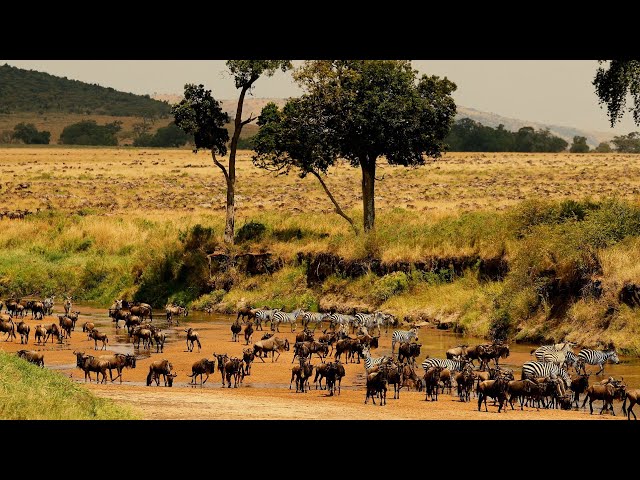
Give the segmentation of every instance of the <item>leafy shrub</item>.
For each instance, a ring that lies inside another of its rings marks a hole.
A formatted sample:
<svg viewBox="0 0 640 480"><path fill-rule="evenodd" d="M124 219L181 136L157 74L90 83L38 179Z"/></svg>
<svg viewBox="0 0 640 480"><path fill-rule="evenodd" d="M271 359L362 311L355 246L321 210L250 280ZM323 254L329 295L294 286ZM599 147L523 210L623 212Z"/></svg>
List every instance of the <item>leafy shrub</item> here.
<svg viewBox="0 0 640 480"><path fill-rule="evenodd" d="M254 240L260 240L266 231L266 227L263 223L251 221L243 225L237 232L235 238L237 242L242 242Z"/></svg>
<svg viewBox="0 0 640 480"><path fill-rule="evenodd" d="M383 302L387 300L391 297L408 289L409 284L409 280L407 276L404 272L393 272L382 277L374 283L371 294L374 299L379 302Z"/></svg>

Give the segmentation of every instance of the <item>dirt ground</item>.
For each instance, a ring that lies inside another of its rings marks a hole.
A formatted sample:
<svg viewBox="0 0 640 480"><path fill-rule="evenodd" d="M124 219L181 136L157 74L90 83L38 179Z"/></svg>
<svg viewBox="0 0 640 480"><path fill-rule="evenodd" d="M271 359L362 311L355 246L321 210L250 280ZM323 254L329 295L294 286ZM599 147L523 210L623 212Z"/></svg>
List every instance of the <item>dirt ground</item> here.
<svg viewBox="0 0 640 480"><path fill-rule="evenodd" d="M537 410L533 407L497 414L498 407L488 402L488 412L477 412L477 400L472 397L471 403L461 403L456 396L441 394L437 402L426 401L423 393L403 389L400 398L394 400L392 388L388 393L386 406L364 404L364 364L347 364L340 395L328 397L325 391L313 388L307 393L295 393L295 383L289 390L293 352L285 351L276 362L255 360L250 376L245 377L243 384L237 388L222 388L220 373L213 374L203 387L189 385L192 363L204 357L211 358L214 352L240 356L245 345L243 336L240 343L231 341L230 317L212 316L208 322L205 315L199 319L183 318L179 326L167 327L168 340L163 353L155 353L155 346L149 351L136 348L137 368L123 370L124 381L98 385L94 382L85 384L97 395L110 398L131 406L145 419L350 419L454 419L557 420L562 419L605 420L622 419L622 416L599 415L600 403L592 416L586 411ZM74 350L100 354L134 352L124 329L116 329L104 310L89 311L81 307L82 313L71 338L63 344L49 343L45 346L33 344L33 331L36 324L57 321L57 316L46 317L44 321L25 319L32 329L28 348L45 351L45 365L84 384L84 373L75 366ZM171 361L178 375L172 388L154 385L147 387L145 382L150 361L165 358ZM88 318L109 336L108 350L94 352L94 342L82 333L82 325ZM194 327L200 334L202 351L186 352L185 328ZM379 349L373 350L373 357L390 353L391 334L382 333ZM0 341L0 348L11 353L23 348L18 335L17 343ZM509 360L515 364L521 364L530 359L523 353L514 353ZM289 326L284 326L278 335L294 343L295 333L290 332ZM423 360L428 352L431 357L443 356L445 352L423 351L419 361ZM154 324L167 325L159 312L154 318ZM254 332L253 342L259 340L263 332ZM418 366L417 371L420 376L423 370ZM321 361L315 358L312 363L317 364Z"/></svg>

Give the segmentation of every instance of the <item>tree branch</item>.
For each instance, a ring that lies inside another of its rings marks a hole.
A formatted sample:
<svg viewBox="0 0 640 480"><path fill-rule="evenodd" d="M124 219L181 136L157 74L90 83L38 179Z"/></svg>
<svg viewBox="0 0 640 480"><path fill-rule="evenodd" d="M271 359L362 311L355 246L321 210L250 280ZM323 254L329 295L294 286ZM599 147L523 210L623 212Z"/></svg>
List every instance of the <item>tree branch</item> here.
<svg viewBox="0 0 640 480"><path fill-rule="evenodd" d="M216 156L214 151L212 149L212 157L214 164L218 166L222 171L225 177L227 184L229 183L229 175L224 165L217 160Z"/></svg>
<svg viewBox="0 0 640 480"><path fill-rule="evenodd" d="M359 232L353 221L350 217L346 215L337 202L331 193L323 180L319 174L319 173L314 170L310 170L310 173L314 175L318 180L322 186L328 196L334 205L336 213L341 216L350 224L354 231L357 236Z"/></svg>
<svg viewBox="0 0 640 480"><path fill-rule="evenodd" d="M256 117L254 117L253 114L250 114L249 118L241 122L240 125L244 126L245 125L252 122L258 118Z"/></svg>

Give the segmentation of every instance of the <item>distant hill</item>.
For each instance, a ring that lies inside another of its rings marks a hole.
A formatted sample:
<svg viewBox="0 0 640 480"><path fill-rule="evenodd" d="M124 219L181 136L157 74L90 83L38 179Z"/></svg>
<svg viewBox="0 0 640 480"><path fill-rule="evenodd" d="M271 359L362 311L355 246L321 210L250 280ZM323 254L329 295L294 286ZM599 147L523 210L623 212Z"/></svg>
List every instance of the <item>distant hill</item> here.
<svg viewBox="0 0 640 480"><path fill-rule="evenodd" d="M549 128L550 132L564 139L571 144L575 135L587 137L587 142L592 148L597 146L600 142L610 141L614 135L608 132L592 131L571 127L555 125L506 117L490 112L486 112L463 106L458 105L456 119L469 118L484 125L494 127L503 124L507 130L516 131L525 126L529 126L539 129ZM261 98L247 97L245 101L244 112L258 114L268 102L273 102L282 107L288 99L280 98ZM223 110L233 117L236 109L237 99L225 99L221 101ZM151 97L165 101L171 104L179 102L183 95L173 94L155 94Z"/></svg>
<svg viewBox="0 0 640 480"><path fill-rule="evenodd" d="M153 116L162 118L170 114L170 107L168 103L152 99L147 95L143 96L130 93L121 92L111 88L55 76L47 73L22 69L5 64L0 67L0 114L35 112L40 114L55 113L133 117Z"/></svg>

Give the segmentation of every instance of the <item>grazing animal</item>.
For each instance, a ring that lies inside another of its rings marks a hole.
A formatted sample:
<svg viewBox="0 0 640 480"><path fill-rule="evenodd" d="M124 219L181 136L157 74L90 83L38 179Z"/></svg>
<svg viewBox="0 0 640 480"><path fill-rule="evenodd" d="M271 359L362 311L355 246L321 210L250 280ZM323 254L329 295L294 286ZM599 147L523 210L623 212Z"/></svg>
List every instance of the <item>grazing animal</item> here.
<svg viewBox="0 0 640 480"><path fill-rule="evenodd" d="M459 345L450 349L446 351L446 358L448 359L455 360L459 360L464 356L466 356L468 345L464 344L465 345Z"/></svg>
<svg viewBox="0 0 640 480"><path fill-rule="evenodd" d="M46 312L46 308L44 303L42 302L35 301L31 304L31 308L32 318L38 319L42 320Z"/></svg>
<svg viewBox="0 0 640 480"><path fill-rule="evenodd" d="M252 364L255 358L255 354L251 348L243 349L244 376L245 375L246 376L250 375L251 367Z"/></svg>
<svg viewBox="0 0 640 480"><path fill-rule="evenodd" d="M55 296L51 296L53 297L48 297L43 300L43 305L44 309L43 313L46 315L52 315L53 311L54 302Z"/></svg>
<svg viewBox="0 0 640 480"><path fill-rule="evenodd" d="M133 342L134 347L139 349L140 345L140 341L142 340L144 350L145 349L150 349L152 345L152 340L153 334L151 329L140 326L136 326L133 330L131 335L133 339L132 344Z"/></svg>
<svg viewBox="0 0 640 480"><path fill-rule="evenodd" d="M208 380L210 374L215 373L216 361L204 358L192 364L192 374L187 376L192 378L191 384L196 384L196 377L200 374L200 383L202 388L204 383ZM206 375L206 377L203 382L203 375Z"/></svg>
<svg viewBox="0 0 640 480"><path fill-rule="evenodd" d="M529 379L523 380L512 380L508 382L507 388L507 392L509 395L508 401L513 411L514 410L513 403L515 399L519 400L521 410L523 410L524 400L527 395L536 387L536 382Z"/></svg>
<svg viewBox="0 0 640 480"><path fill-rule="evenodd" d="M44 355L43 353L31 350L17 350L17 356L24 359L29 362L44 368Z"/></svg>
<svg viewBox="0 0 640 480"><path fill-rule="evenodd" d="M639 400L640 396L640 389L634 389L627 391L622 405L623 414L626 414L630 421L630 415L633 414L634 420L638 420L634 411L633 413L633 408ZM627 400L629 400L629 408L626 407Z"/></svg>
<svg viewBox="0 0 640 480"><path fill-rule="evenodd" d="M35 327L34 335L34 339L36 344L41 344L45 343L45 339L47 335L47 331L45 326L43 325L39 325Z"/></svg>
<svg viewBox="0 0 640 480"><path fill-rule="evenodd" d="M249 308L251 307L243 307L238 310L236 321L242 318L244 322L244 320L250 320L255 319L256 314L256 310Z"/></svg>
<svg viewBox="0 0 640 480"><path fill-rule="evenodd" d="M57 324L51 324L50 326L46 327L46 337L44 343L46 343L51 336L52 344L53 342L53 338L56 337L59 343L62 343L63 337L61 331L58 326Z"/></svg>
<svg viewBox="0 0 640 480"><path fill-rule="evenodd" d="M28 344L28 342L30 331L30 326L25 323L24 321L21 321L17 324L16 329L21 339L20 343L23 344Z"/></svg>
<svg viewBox="0 0 640 480"><path fill-rule="evenodd" d="M424 370L434 366L439 366L444 369L448 369L452 372L458 372L462 371L465 365L470 361L466 359L458 360L454 360L434 358L426 358L421 365Z"/></svg>
<svg viewBox="0 0 640 480"><path fill-rule="evenodd" d="M58 315L59 321L59 325L61 329L65 334L65 336L70 338L74 323L73 320L65 315L65 316L60 315L59 317Z"/></svg>
<svg viewBox="0 0 640 480"><path fill-rule="evenodd" d="M298 316L305 312L301 309L297 309L289 313L281 311L278 311L273 314L271 325L271 330L274 331L279 332L279 327L280 323L286 323L290 324L291 332L293 332L296 330L297 320Z"/></svg>
<svg viewBox="0 0 640 480"><path fill-rule="evenodd" d="M415 327L410 330L406 331L407 330L395 330L392 335L392 348L391 352L393 357L396 343L408 343L412 340L418 341L418 331Z"/></svg>
<svg viewBox="0 0 640 480"><path fill-rule="evenodd" d="M585 364L594 365L598 365L600 369L595 375L599 375L604 372L604 365L608 360L618 365L619 361L618 355L614 349L602 351L590 349L582 349L578 354L577 364L578 363L577 369L581 369L582 373L586 373Z"/></svg>
<svg viewBox="0 0 640 480"><path fill-rule="evenodd" d="M375 358L371 356L369 348L363 346L361 352L364 359L364 364L366 372L367 371L371 370L374 366L389 363L392 359L389 357L384 356Z"/></svg>
<svg viewBox="0 0 640 480"><path fill-rule="evenodd" d="M176 324L179 325L179 316L188 317L188 310L184 307L171 304L166 306L165 309L167 322L171 324L173 321L173 317L176 316Z"/></svg>
<svg viewBox="0 0 640 480"><path fill-rule="evenodd" d="M248 345L251 340L252 342L252 336L254 331L253 327L253 323L250 321L248 321L245 327L244 331L245 345Z"/></svg>
<svg viewBox="0 0 640 480"><path fill-rule="evenodd" d="M313 369L313 365L311 364L309 359L300 359L299 364L292 367L292 374L289 389L291 389L291 385L295 377L296 381L296 393L300 392L305 393L305 384L308 384L308 378L312 375Z"/></svg>
<svg viewBox="0 0 640 480"><path fill-rule="evenodd" d="M150 386L154 376L157 376L156 381L159 386L159 376L163 374L165 386L168 386L168 376L172 375L173 365L166 359L161 360L156 360L151 363L149 367L149 372L147 376L147 386Z"/></svg>
<svg viewBox="0 0 640 480"><path fill-rule="evenodd" d="M496 368L499 366L499 358L507 358L509 355L509 346L505 344L499 343L495 343L488 345L478 345L478 355L481 363L480 368L482 370L488 368L490 360L494 360Z"/></svg>
<svg viewBox="0 0 640 480"><path fill-rule="evenodd" d="M467 364L464 369L460 372L458 372L454 375L454 379L456 383L458 396L461 402L466 402L470 401L471 394L475 380L475 375L472 368L470 364Z"/></svg>
<svg viewBox="0 0 640 480"><path fill-rule="evenodd" d="M201 349L201 343L199 339L199 333L192 328L183 330L187 333L186 337L187 351L192 352L194 348L194 344L197 343L198 347L198 353Z"/></svg>
<svg viewBox="0 0 640 480"><path fill-rule="evenodd" d="M413 343L401 343L398 350L398 361L401 362L407 361L413 365L415 365L415 359L420 355L421 351L421 344L411 342Z"/></svg>
<svg viewBox="0 0 640 480"><path fill-rule="evenodd" d="M367 404L369 398L371 398L375 406L375 399L376 395L380 395L380 405L386 405L387 381L387 366L381 366L378 371L366 374L366 389L365 404Z"/></svg>
<svg viewBox="0 0 640 480"><path fill-rule="evenodd" d="M63 307L64 306L65 315L69 315L69 314L71 311L72 306L71 297L66 297L65 300Z"/></svg>
<svg viewBox="0 0 640 480"><path fill-rule="evenodd" d="M221 374L221 379L223 387L224 385L224 367L225 363L229 360L230 357L226 354L216 354L214 351L213 355L216 359L217 360L218 370Z"/></svg>
<svg viewBox="0 0 640 480"><path fill-rule="evenodd" d="M573 398L573 404L574 402L577 409L579 405L580 394L585 393L589 386L588 378L590 374L583 374L571 380L570 388L574 395Z"/></svg>
<svg viewBox="0 0 640 480"><path fill-rule="evenodd" d="M89 334L89 338L92 338L94 341L95 347L94 345L94 350L98 350L97 345L98 341L102 341L102 346L101 350L106 350L106 345L108 342L108 337L106 333L101 333L96 329L94 328Z"/></svg>
<svg viewBox="0 0 640 480"><path fill-rule="evenodd" d="M437 365L433 365L425 369L425 373L423 377L425 390L425 402L429 399L432 401L437 401L439 384L440 380L440 375L444 367Z"/></svg>
<svg viewBox="0 0 640 480"><path fill-rule="evenodd" d="M559 344L545 345L541 346L531 351L530 353L535 356L536 360L541 362L544 361L544 354L551 352L561 352L565 353L572 351L572 349L577 344L570 342L557 343Z"/></svg>
<svg viewBox="0 0 640 480"><path fill-rule="evenodd" d="M336 313L332 313L325 317L330 321L329 325L330 329L335 331L337 326L340 325L346 330L343 331L347 332L346 328L347 329L355 325L357 320L355 315L347 315Z"/></svg>
<svg viewBox="0 0 640 480"><path fill-rule="evenodd" d="M125 367L132 368L136 368L136 359L135 355L127 354L121 354L117 353L112 355L103 355L98 358L107 362L111 381L112 382L116 379L120 378L120 383L122 383L122 372ZM112 370L115 368L118 373L117 377L114 379L112 375Z"/></svg>
<svg viewBox="0 0 640 480"><path fill-rule="evenodd" d="M322 327L322 322L326 319L328 319L328 315L324 313L316 312L303 312L302 316L299 318L304 328L307 329L310 323L313 322L315 323L313 330L318 329L318 326Z"/></svg>
<svg viewBox="0 0 640 480"><path fill-rule="evenodd" d="M156 353L163 353L164 343L165 345L166 339L166 333L159 329L155 329L153 332L153 341L155 342L156 346Z"/></svg>
<svg viewBox="0 0 640 480"><path fill-rule="evenodd" d="M290 347L288 339L284 339L274 336L266 340L261 340L255 343L253 347L255 355L259 357L263 363L264 361L261 354L271 352L272 356L272 363L274 360L275 351L279 354L275 358L276 362L280 355L283 350L289 351Z"/></svg>
<svg viewBox="0 0 640 480"><path fill-rule="evenodd" d="M99 375L102 374L102 383L106 383L106 372L110 365L105 361L90 355L87 355L81 352L73 352L77 359L77 366L83 370L85 374L85 383L89 378L89 382L91 382L91 372L96 372L96 381L99 382Z"/></svg>
<svg viewBox="0 0 640 480"><path fill-rule="evenodd" d="M232 340L234 342L238 342L239 340L239 335L242 329L242 325L238 319L237 319L231 324Z"/></svg>
<svg viewBox="0 0 640 480"><path fill-rule="evenodd" d="M8 337L4 340L8 342L11 338L15 339L16 338L15 329L15 325L12 319L10 319L7 321L4 319L0 319L0 333L6 333Z"/></svg>
<svg viewBox="0 0 640 480"><path fill-rule="evenodd" d="M167 375L166 376L166 382L165 386L170 387L174 386L173 385L173 380L177 377L177 373L174 372ZM151 380L156 382L156 386L159 386L160 376L160 374L156 373L154 373Z"/></svg>
<svg viewBox="0 0 640 480"><path fill-rule="evenodd" d="M256 329L263 330L262 325L263 321L266 325L266 322L272 322L273 315L280 309L267 309L267 306L262 309L255 311L255 315Z"/></svg>
<svg viewBox="0 0 640 480"><path fill-rule="evenodd" d="M488 412L486 400L489 397L496 399L499 403L498 413L500 413L506 400L506 394L509 382L505 377L500 376L494 380L486 380L479 383L477 392L478 394L478 411L481 411L481 405L484 400L485 411Z"/></svg>
<svg viewBox="0 0 640 480"><path fill-rule="evenodd" d="M144 303L136 303L131 305L129 309L131 314L139 317L144 321L148 316L151 323L153 320L153 311L151 305Z"/></svg>
<svg viewBox="0 0 640 480"><path fill-rule="evenodd" d="M237 388L238 382L242 383L243 373L242 359L236 357L232 357L224 363L224 371L228 388L231 388L231 378L233 375L234 381L234 388ZM223 383L224 386L224 380Z"/></svg>
<svg viewBox="0 0 640 480"><path fill-rule="evenodd" d="M314 333L310 330L309 330L305 327L303 331L297 333L295 338L296 342L314 341Z"/></svg>
<svg viewBox="0 0 640 480"><path fill-rule="evenodd" d="M570 388L571 380L569 375L566 370L552 363L530 361L523 363L522 370L521 379L529 378L533 379L541 377L550 377L554 375L563 379L565 383L566 388Z"/></svg>
<svg viewBox="0 0 640 480"><path fill-rule="evenodd" d="M624 395L625 388L624 384L612 383L608 383L605 385L592 385L588 387L582 406L583 409L587 401L589 400L590 414L593 414L593 407L592 405L594 400L603 400L603 407L600 413L601 414L610 408L613 416L615 416L615 412L613 406L613 400L616 398L622 398Z"/></svg>

